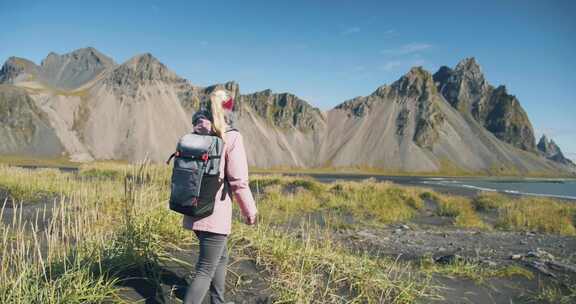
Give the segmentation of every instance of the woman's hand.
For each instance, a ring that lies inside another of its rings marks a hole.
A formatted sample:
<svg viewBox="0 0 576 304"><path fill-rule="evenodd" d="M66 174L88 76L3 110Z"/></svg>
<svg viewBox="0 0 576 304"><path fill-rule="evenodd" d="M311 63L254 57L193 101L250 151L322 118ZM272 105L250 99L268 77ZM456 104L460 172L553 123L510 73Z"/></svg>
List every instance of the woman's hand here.
<svg viewBox="0 0 576 304"><path fill-rule="evenodd" d="M245 217L245 223L248 225L255 225L257 220L256 221L256 216L254 215L255 216L251 216Z"/></svg>

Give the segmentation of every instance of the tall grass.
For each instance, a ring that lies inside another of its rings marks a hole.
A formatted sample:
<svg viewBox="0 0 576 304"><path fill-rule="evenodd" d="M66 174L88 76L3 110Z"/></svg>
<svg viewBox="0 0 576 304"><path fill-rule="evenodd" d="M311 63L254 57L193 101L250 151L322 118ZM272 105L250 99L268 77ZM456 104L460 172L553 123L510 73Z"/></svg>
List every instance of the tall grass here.
<svg viewBox="0 0 576 304"><path fill-rule="evenodd" d="M574 219L574 213L576 209L574 205L543 198L524 197L526 198L516 199L511 201L499 209L500 214L497 225L499 228L510 230L535 231L567 235L576 235L576 231Z"/></svg>
<svg viewBox="0 0 576 304"><path fill-rule="evenodd" d="M256 230L239 226L234 228L238 230L234 238L247 240L247 244L240 250L256 259L257 263L266 267L273 274L272 286L276 293L276 303L413 303L416 299L426 295L431 295L432 289L427 280L409 271L409 265L386 258L376 258L363 253L346 251L329 237L330 233L317 226L305 224L291 233L281 232L268 225L260 225ZM322 235L321 240L313 239L312 235Z"/></svg>
<svg viewBox="0 0 576 304"><path fill-rule="evenodd" d="M166 195L167 189L159 183L147 185L135 183L145 175L151 175L144 167L133 167L124 184L116 181L101 180L96 183L54 170L41 170L33 171L15 168L1 167L0 172L0 184L11 196L5 200L0 213L2 219L1 232L0 303L96 303L122 301L117 297L119 278L114 275L128 267L150 264L162 252L156 237L151 229L159 226L149 225L150 221L145 215L150 214ZM54 204L39 206L33 203L37 192L50 193L55 200Z"/></svg>
<svg viewBox="0 0 576 304"><path fill-rule="evenodd" d="M423 196L435 202L438 206L436 211L437 215L450 217L454 218L454 225L459 227L484 229L489 228L481 219L475 211L470 200L464 197L462 197L427 193Z"/></svg>
<svg viewBox="0 0 576 304"><path fill-rule="evenodd" d="M82 165L77 174L48 169L32 170L0 166L0 192L8 196L0 211L0 303L97 303L122 302L123 287L127 281L138 279L158 288L161 284L161 266L169 260L174 261L167 248L177 248L194 243L193 234L182 228L181 216L167 209L170 169L161 165L131 165L110 163ZM231 241L231 249L238 257L251 259L266 270L277 303L410 303L434 297L434 290L424 269L352 248L333 236L341 229L356 229L409 221L424 210L426 200L437 204L437 215L453 217L456 227L486 228L478 213L495 209L498 215L497 229L532 230L573 235L576 209L564 203L540 199L513 199L496 195L483 195L473 200L443 195L428 191L372 181L323 184L308 178L277 176L253 176L250 185L257 198L261 224L255 228L239 225L240 218L236 216ZM456 265L456 267L428 270L435 273L463 275L474 272L473 265ZM159 302L166 296L160 287L155 290Z"/></svg>

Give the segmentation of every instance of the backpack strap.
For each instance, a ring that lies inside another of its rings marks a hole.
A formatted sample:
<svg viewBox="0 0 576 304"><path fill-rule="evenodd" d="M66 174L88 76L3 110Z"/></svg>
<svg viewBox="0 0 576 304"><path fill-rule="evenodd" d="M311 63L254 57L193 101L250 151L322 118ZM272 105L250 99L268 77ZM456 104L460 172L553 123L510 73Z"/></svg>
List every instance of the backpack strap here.
<svg viewBox="0 0 576 304"><path fill-rule="evenodd" d="M225 163L225 169L224 182L223 180L224 187L222 191L221 200L224 200L227 193L229 195L231 199L233 199L233 195L232 190L227 177L226 176L226 166L229 164ZM239 132L239 130L238 129L234 127L231 127L224 132L226 133L234 131Z"/></svg>
<svg viewBox="0 0 576 304"><path fill-rule="evenodd" d="M177 156L178 152L175 152L171 154L166 162L166 164L169 164L172 159Z"/></svg>

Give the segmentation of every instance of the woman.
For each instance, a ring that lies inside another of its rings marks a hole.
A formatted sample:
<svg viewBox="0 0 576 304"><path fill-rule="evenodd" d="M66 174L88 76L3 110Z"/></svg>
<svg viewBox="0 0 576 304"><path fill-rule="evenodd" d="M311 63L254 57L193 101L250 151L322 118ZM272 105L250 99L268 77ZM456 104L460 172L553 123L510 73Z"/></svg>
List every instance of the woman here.
<svg viewBox="0 0 576 304"><path fill-rule="evenodd" d="M190 304L201 303L209 289L212 304L224 303L224 298L226 266L228 260L227 251L227 236L231 233L232 199L227 193L222 201L223 185L215 196L216 200L213 213L208 217L195 221L190 217L184 215L183 224L184 228L193 230L198 238L200 244L198 261L196 265L196 273L186 295L185 303ZM251 225L255 224L257 211L253 197L248 184L248 168L242 135L237 131L230 128L233 105L233 100L226 91L219 89L210 94L210 104L207 110L197 112L193 118L194 133L207 134L211 133L222 138L224 143L223 161L220 162L221 168L221 178L226 178L230 188L236 199L247 224Z"/></svg>

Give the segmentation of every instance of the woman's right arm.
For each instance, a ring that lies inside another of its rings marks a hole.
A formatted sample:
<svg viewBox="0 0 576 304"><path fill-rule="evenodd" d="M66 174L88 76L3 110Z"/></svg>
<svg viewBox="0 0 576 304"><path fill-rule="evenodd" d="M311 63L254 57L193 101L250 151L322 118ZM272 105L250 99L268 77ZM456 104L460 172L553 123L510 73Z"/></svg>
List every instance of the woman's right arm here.
<svg viewBox="0 0 576 304"><path fill-rule="evenodd" d="M226 155L226 177L229 183L231 189L235 197L239 204L242 213L248 224L254 224L256 218L257 210L253 196L249 187L248 167L242 135L239 132L231 131L235 133L229 135L226 144L229 145Z"/></svg>

